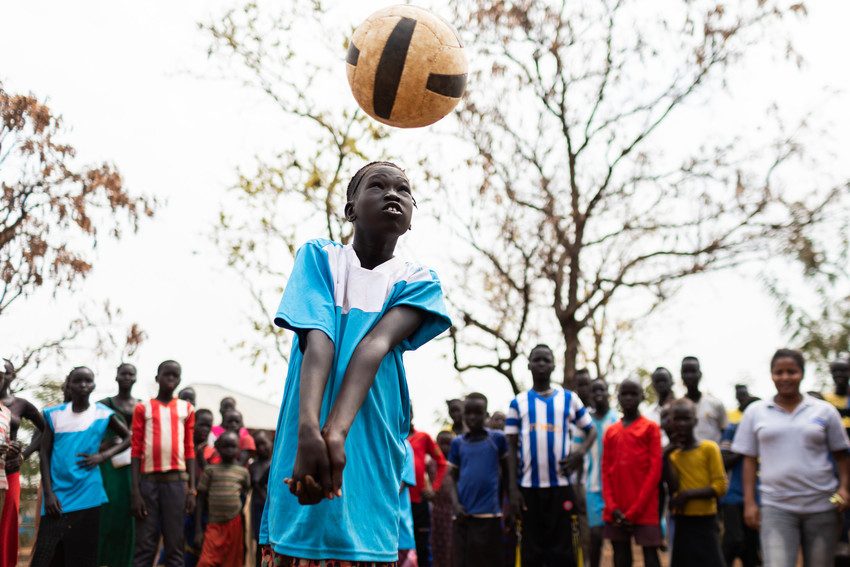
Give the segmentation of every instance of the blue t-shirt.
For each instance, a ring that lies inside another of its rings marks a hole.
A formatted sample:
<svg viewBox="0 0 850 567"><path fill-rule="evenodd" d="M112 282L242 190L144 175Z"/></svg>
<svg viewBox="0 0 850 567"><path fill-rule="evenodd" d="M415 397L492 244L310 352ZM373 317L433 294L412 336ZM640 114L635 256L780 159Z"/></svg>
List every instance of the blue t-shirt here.
<svg viewBox="0 0 850 567"><path fill-rule="evenodd" d="M506 437L501 431L487 430L487 437L479 440L470 440L468 433L453 439L448 459L450 463L459 469L457 492L459 501L468 515L488 514L501 514L501 507L499 497L500 461L508 452Z"/></svg>
<svg viewBox="0 0 850 567"><path fill-rule="evenodd" d="M408 487L416 485L415 469L412 445L405 439L405 456L402 479L402 487L400 495L399 524L399 550L410 550L416 548L411 501Z"/></svg>
<svg viewBox="0 0 850 567"><path fill-rule="evenodd" d="M275 325L295 331L274 444L268 494L260 534L261 542L270 544L277 553L301 558L385 562L398 560L399 490L404 461L404 441L410 429L409 394L402 359L403 352L418 348L450 327L439 280L433 271L395 257L371 270L362 268L353 247L321 239L309 241L300 249L275 318ZM320 418L323 424L337 396L347 367L356 347L388 310L401 305L414 307L426 313L421 326L383 358L372 386L354 420L345 444L347 463L343 474L342 497L302 507L282 480L292 474L297 449L302 339L308 330L322 330L335 344L334 362L323 397Z"/></svg>
<svg viewBox="0 0 850 567"><path fill-rule="evenodd" d="M71 402L57 406L49 407L43 410L44 418L54 435L51 459L51 476L52 488L64 513L72 512L97 507L108 501L99 466L88 469L78 465L79 453L94 454L99 452L101 442L107 429L110 417L114 412L103 404L97 403L91 405L85 411L78 413L73 412ZM45 513L42 502L41 515Z"/></svg>
<svg viewBox="0 0 850 567"><path fill-rule="evenodd" d="M725 494L720 500L720 504L734 504L738 505L743 504L743 459L740 459L732 468L727 470L728 484L728 488ZM738 427L738 423L730 423L724 430L722 434L721 443L724 450L731 445ZM759 480L757 476L756 483L756 501L760 504L759 487Z"/></svg>

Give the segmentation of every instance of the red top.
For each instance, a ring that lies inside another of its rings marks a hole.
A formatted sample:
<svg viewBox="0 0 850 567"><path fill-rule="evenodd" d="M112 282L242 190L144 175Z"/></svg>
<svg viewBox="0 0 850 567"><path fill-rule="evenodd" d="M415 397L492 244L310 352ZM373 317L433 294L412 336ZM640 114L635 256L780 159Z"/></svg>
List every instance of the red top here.
<svg viewBox="0 0 850 567"><path fill-rule="evenodd" d="M420 431L414 429L413 433L407 438L413 450L416 485L409 488L411 502L419 504L422 500L422 491L425 486L426 455L430 455L437 465L436 474L432 484L432 488L435 492L439 490L447 469L447 461L439 448L428 433Z"/></svg>
<svg viewBox="0 0 850 567"><path fill-rule="evenodd" d="M604 435L602 461L604 512L603 518L607 522L613 523L613 511L618 509L625 514L627 520L636 525L659 525L658 489L662 466L662 453L659 425L641 415L637 420L626 426L620 421L608 427Z"/></svg>
<svg viewBox="0 0 850 567"><path fill-rule="evenodd" d="M154 398L135 406L132 424L131 456L139 459L142 473L186 471L186 460L195 458L193 438L195 416L193 406L186 401L174 398L166 404Z"/></svg>

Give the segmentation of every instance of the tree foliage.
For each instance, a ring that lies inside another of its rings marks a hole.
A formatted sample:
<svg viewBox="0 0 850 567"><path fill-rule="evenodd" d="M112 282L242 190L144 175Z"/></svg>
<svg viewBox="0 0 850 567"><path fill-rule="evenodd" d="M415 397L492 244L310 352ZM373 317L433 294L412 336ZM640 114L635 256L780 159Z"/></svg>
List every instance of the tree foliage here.
<svg viewBox="0 0 850 567"><path fill-rule="evenodd" d="M34 96L9 93L0 85L0 229L0 316L16 300L28 297L41 287L70 288L89 273L92 267L92 252L101 237L120 238L126 227L136 231L140 219L152 216L154 203L146 198L132 195L125 189L121 175L113 165L106 163L83 167L75 163L75 148L63 140L62 119Z"/></svg>

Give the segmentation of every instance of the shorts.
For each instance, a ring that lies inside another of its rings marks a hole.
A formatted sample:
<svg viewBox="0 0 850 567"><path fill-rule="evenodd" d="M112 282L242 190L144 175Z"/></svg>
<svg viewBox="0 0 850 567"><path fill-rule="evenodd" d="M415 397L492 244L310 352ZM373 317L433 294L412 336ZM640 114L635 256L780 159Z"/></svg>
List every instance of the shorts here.
<svg viewBox="0 0 850 567"><path fill-rule="evenodd" d="M264 547L262 553L262 567L398 567L398 562L379 562L338 560L328 559L319 560L311 559L302 559L281 555L276 553L268 547Z"/></svg>
<svg viewBox="0 0 850 567"><path fill-rule="evenodd" d="M586 494L586 504L588 523L591 528L604 526L603 514L605 503L601 492L594 492L588 491Z"/></svg>
<svg viewBox="0 0 850 567"><path fill-rule="evenodd" d="M619 527L612 524L606 524L604 528L603 534L606 539L610 539L613 542L628 541L633 537L636 544L643 547L660 547L663 543L662 533L659 525L635 525L630 528Z"/></svg>

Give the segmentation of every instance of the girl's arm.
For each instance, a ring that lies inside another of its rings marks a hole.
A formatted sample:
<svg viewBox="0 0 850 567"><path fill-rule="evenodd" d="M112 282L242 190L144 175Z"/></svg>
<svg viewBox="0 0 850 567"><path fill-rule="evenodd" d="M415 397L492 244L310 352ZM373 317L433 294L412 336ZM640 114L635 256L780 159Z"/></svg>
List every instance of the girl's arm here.
<svg viewBox="0 0 850 567"><path fill-rule="evenodd" d="M92 468L130 447L130 432L124 423L114 414L110 416L108 427L111 430L121 439L121 443L112 445L96 454L87 454L81 453L77 455L80 459L78 465L85 468Z"/></svg>
<svg viewBox="0 0 850 567"><path fill-rule="evenodd" d="M21 416L31 421L35 427L36 431L27 447L22 452L21 456L24 461L33 453L38 450L45 427L45 421L38 409L29 402L25 402L24 409Z"/></svg>
<svg viewBox="0 0 850 567"><path fill-rule="evenodd" d="M832 454L837 465L839 476L839 486L837 492L844 501L838 506L842 511L847 509L850 504L850 458L847 451L834 451Z"/></svg>
<svg viewBox="0 0 850 567"><path fill-rule="evenodd" d="M61 503L58 500L52 490L51 462L54 436L51 427L43 428L41 437L39 450L41 479L43 492L44 506L46 514L53 517L59 517L62 513ZM45 421L41 421L43 427Z"/></svg>
<svg viewBox="0 0 850 567"><path fill-rule="evenodd" d="M742 475L744 506L744 518L747 525L753 529L759 529L760 523L760 517L759 508L756 501L756 492L757 464L756 457L745 455L742 468Z"/></svg>
<svg viewBox="0 0 850 567"><path fill-rule="evenodd" d="M298 496L300 504L316 504L326 497L331 498L331 471L328 456L328 451L320 429L319 421L322 401L334 358L334 344L324 331L312 329L302 335L305 344L300 377L298 442L296 457L291 478L286 480L291 492Z"/></svg>
<svg viewBox="0 0 850 567"><path fill-rule="evenodd" d="M338 395L322 430L322 435L327 446L331 470L331 495L341 495L342 474L346 461L344 445L352 423L374 381L379 366L386 355L419 327L424 319L424 314L421 310L407 306L399 306L390 309L361 341L356 348L349 363Z"/></svg>

